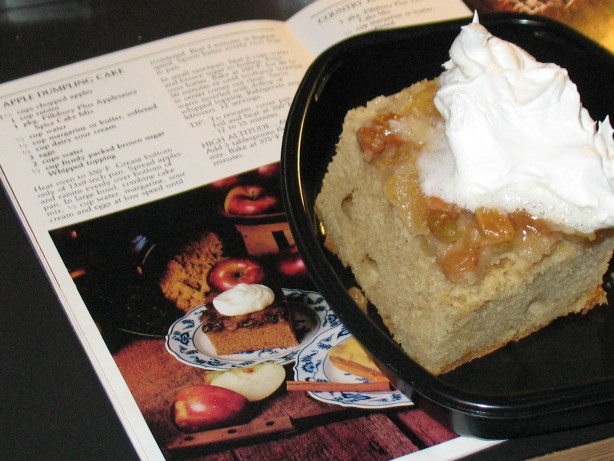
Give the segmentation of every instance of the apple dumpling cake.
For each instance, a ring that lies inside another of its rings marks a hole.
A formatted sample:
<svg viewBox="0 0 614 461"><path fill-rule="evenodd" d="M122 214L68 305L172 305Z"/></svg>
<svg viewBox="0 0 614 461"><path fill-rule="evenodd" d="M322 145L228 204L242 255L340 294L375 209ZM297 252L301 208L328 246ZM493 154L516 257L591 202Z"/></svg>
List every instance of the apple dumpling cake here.
<svg viewBox="0 0 614 461"><path fill-rule="evenodd" d="M217 353L221 355L233 354L250 351L277 348L284 348L298 345L294 329L292 311L281 296L276 297L274 291L265 285L241 283L219 294L211 294L201 318L203 332L207 334Z"/></svg>
<svg viewBox="0 0 614 461"><path fill-rule="evenodd" d="M325 246L350 268L368 299L373 303L395 339L410 357L434 374L440 374L526 336L568 313L584 312L605 301L602 279L614 250L614 149L609 119L595 126L565 70L554 64L541 64L517 46L492 36L476 19L464 28L453 44L443 73L435 79L418 82L396 94L378 97L346 115L336 152L327 170L315 208L326 232Z"/></svg>

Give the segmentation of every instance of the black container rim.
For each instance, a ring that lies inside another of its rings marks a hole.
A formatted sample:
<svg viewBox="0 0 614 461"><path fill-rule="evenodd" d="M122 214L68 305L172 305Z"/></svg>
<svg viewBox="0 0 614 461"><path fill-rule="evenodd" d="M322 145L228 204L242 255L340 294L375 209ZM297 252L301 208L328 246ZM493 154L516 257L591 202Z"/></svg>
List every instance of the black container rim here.
<svg viewBox="0 0 614 461"><path fill-rule="evenodd" d="M467 18L447 22L372 32L350 38L328 49L314 61L303 78L290 108L283 139L281 161L282 196L291 230L315 285L351 332L361 331L360 340L389 374L394 384L417 404L428 408L457 433L486 438L509 438L547 432L605 421L614 418L614 378L568 389L548 390L512 395L484 395L456 388L428 372L408 357L390 337L385 337L367 315L356 315L355 304L335 270L329 262L317 234L318 225L308 194L303 185L303 177L310 172L303 171L302 129L312 102L317 100L339 56L359 47L366 41L370 43L404 39L443 31L458 30L468 22ZM480 22L488 28L499 25L547 31L578 43L601 59L612 59L612 54L570 28L549 19L517 14L497 13L480 16Z"/></svg>

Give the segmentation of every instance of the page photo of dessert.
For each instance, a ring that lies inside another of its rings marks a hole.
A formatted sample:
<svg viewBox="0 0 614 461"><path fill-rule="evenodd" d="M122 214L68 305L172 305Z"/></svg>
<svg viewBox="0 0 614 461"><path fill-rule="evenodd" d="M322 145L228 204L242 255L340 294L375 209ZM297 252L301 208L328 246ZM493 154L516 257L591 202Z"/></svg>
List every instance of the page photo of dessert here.
<svg viewBox="0 0 614 461"><path fill-rule="evenodd" d="M279 187L279 164L272 164L212 183L199 189L125 211L50 232L80 292L104 334L107 328L140 335L164 336L173 322L199 306L210 305L219 294L226 293L216 302L220 315L207 315L206 325L221 355L271 347L269 335L256 335L229 343L223 339L224 323L229 316L251 315L243 326L253 328L266 324L276 328L275 334L280 348L297 345L293 332L280 330L291 320L281 292L281 287L302 288L312 287L305 266L293 240L281 202Z"/></svg>
<svg viewBox="0 0 614 461"><path fill-rule="evenodd" d="M338 406L372 409L413 406L411 400L392 387L370 359L319 292L315 291L290 230L281 202L278 162L212 183L198 189L118 213L52 231L52 237L86 305L162 449L183 449L187 439L183 435L265 417L268 411L292 412L296 397L320 399ZM385 391L322 392L282 393L284 382L336 381L347 384L384 381ZM302 402L302 411L321 412L322 408ZM223 403L223 411L211 407L216 400Z"/></svg>

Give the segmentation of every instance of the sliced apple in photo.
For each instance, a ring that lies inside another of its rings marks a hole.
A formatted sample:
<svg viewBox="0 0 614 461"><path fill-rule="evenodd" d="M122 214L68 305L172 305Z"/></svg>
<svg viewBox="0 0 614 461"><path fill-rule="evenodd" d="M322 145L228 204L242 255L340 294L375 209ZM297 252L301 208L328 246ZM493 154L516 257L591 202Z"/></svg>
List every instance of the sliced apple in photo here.
<svg viewBox="0 0 614 461"><path fill-rule="evenodd" d="M213 379L225 372L221 371L206 371L204 375L204 380L205 384L210 385Z"/></svg>
<svg viewBox="0 0 614 461"><path fill-rule="evenodd" d="M283 383L286 377L286 372L283 366L275 363L263 363L247 367L232 369L221 373L207 374L205 378L209 384L227 389L232 390L242 395L250 401L257 401L265 399L274 393Z"/></svg>

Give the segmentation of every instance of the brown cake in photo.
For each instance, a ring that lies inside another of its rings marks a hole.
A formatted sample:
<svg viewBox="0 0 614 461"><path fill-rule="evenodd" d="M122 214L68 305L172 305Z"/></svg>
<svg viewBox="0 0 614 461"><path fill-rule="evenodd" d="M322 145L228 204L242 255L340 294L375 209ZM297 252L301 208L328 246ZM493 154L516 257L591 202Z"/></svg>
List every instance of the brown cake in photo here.
<svg viewBox="0 0 614 461"><path fill-rule="evenodd" d="M206 310L201 313L202 329L213 345L217 354L225 355L258 350L293 347L299 345L294 330L292 311L281 295L271 295L270 302L265 302L251 310L252 301L246 296L242 296L244 291L253 289L273 291L262 285L239 284L235 288L225 291L224 295L232 295L237 291L242 299L236 305L244 304L246 313L238 313L234 315L225 315L216 308L216 298L223 294L212 294L206 304ZM239 307L238 311L242 312L245 310Z"/></svg>

